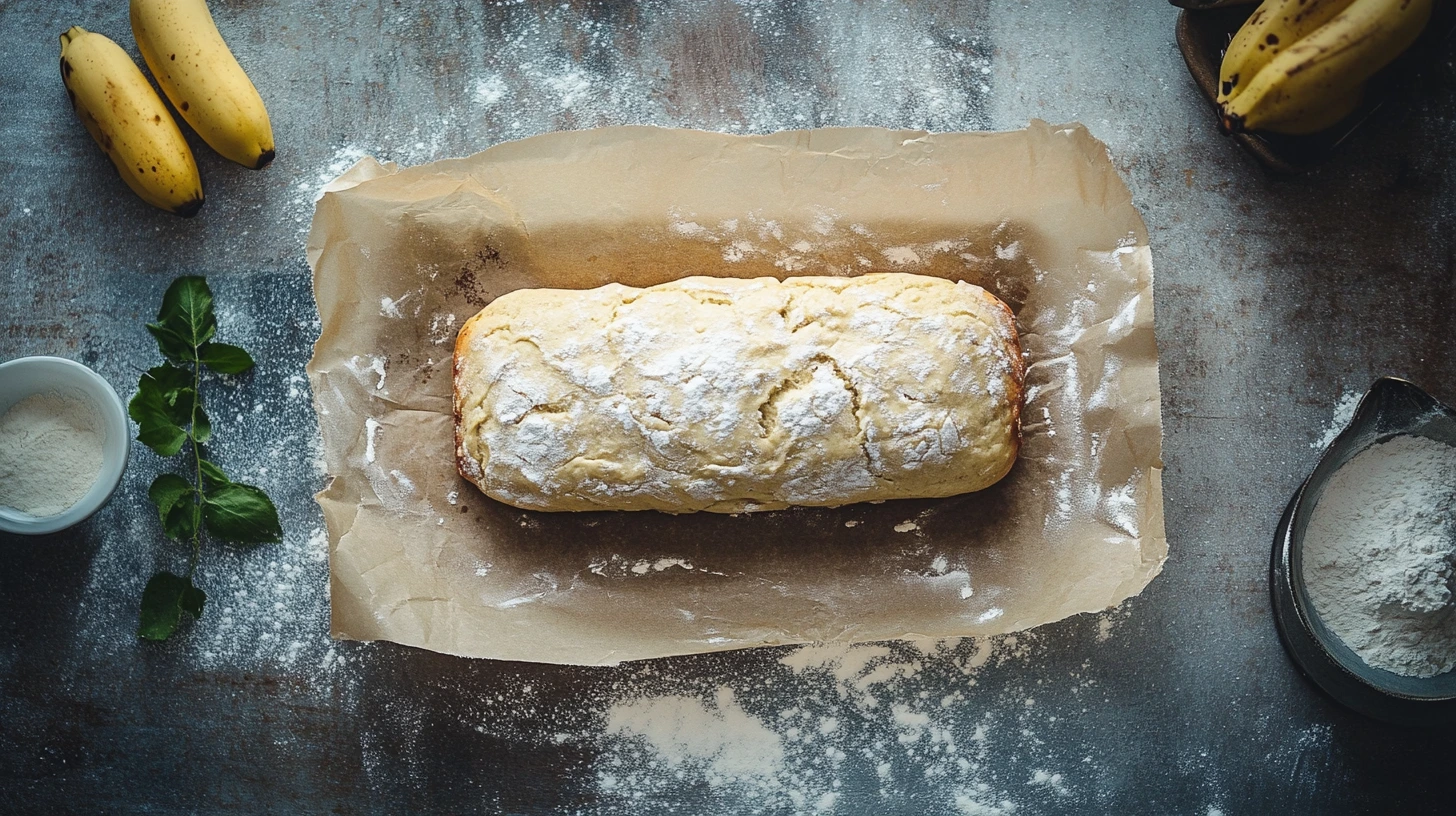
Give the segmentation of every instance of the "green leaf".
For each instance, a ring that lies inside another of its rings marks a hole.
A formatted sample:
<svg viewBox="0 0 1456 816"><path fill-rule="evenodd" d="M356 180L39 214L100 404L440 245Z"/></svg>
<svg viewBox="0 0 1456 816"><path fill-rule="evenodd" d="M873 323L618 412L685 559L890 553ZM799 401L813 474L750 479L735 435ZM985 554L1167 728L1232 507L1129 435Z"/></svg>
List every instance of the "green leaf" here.
<svg viewBox="0 0 1456 816"><path fill-rule="evenodd" d="M179 391L192 388L194 376L192 372L169 363L165 363L149 369L146 373L157 385L169 402L174 402ZM185 418L186 414L181 415Z"/></svg>
<svg viewBox="0 0 1456 816"><path fill-rule="evenodd" d="M184 276L178 278L170 285L163 298L155 324L148 324L149 330L156 327L152 333L162 345L161 335L165 334L188 346L189 354L210 340L216 330L212 293L205 279L200 276Z"/></svg>
<svg viewBox="0 0 1456 816"><path fill-rule="evenodd" d="M215 486L204 494L203 516L208 532L219 539L236 543L258 543L278 541L282 534L276 508L263 491L253 486L237 483Z"/></svg>
<svg viewBox="0 0 1456 816"><path fill-rule="evenodd" d="M148 495L157 507L160 519L165 523L169 513L184 497L188 497L193 491L192 485L185 479L177 474L165 473L156 478L149 489Z"/></svg>
<svg viewBox="0 0 1456 816"><path fill-rule="evenodd" d="M139 427L138 439L161 455L170 456L178 452L186 438L186 430L197 402L197 393L191 388L193 373L168 363L150 369L139 381L137 393L130 402L128 411ZM204 436L210 436L210 426L204 430Z"/></svg>
<svg viewBox="0 0 1456 816"><path fill-rule="evenodd" d="M174 504L163 519L164 532L171 538L181 541L186 541L192 539L198 530L201 518L201 506L189 495L186 500Z"/></svg>
<svg viewBox="0 0 1456 816"><path fill-rule="evenodd" d="M193 586L189 578L175 575L165 570L153 575L146 585L141 599L139 633L140 638L157 641L164 641L173 634L180 623L183 611L195 618L200 618L205 601L205 593Z"/></svg>
<svg viewBox="0 0 1456 816"><path fill-rule="evenodd" d="M200 516L200 507L193 497L196 491L190 483L181 476L169 473L158 476L149 489L149 496L156 505L166 534L176 540L189 540L197 532Z"/></svg>
<svg viewBox="0 0 1456 816"><path fill-rule="evenodd" d="M198 393L190 386L177 390L168 397L168 402L171 410L170 415L173 421L180 426L185 426L192 421L194 408L200 409L200 403Z"/></svg>
<svg viewBox="0 0 1456 816"><path fill-rule="evenodd" d="M201 618L206 599L205 593L194 586L190 585L183 592L180 601L181 609L196 618Z"/></svg>
<svg viewBox="0 0 1456 816"><path fill-rule="evenodd" d="M141 378L136 394L129 403L128 413L138 426L138 440L164 457L177 454L188 435L173 416L175 409L156 380L152 379L150 373Z"/></svg>
<svg viewBox="0 0 1456 816"><path fill-rule="evenodd" d="M183 443L186 439L186 432L174 425L168 425L156 424L149 427L144 425L139 431L137 439L160 455L165 456L175 455L181 448Z"/></svg>
<svg viewBox="0 0 1456 816"><path fill-rule="evenodd" d="M194 362L196 358L195 350L186 337L167 325L156 323L149 323L144 325L156 340L160 352L169 360L177 362Z"/></svg>
<svg viewBox="0 0 1456 816"><path fill-rule="evenodd" d="M192 434L195 441L200 444L205 443L210 439L212 431L209 417L200 405L195 408L194 417L194 421L192 427Z"/></svg>
<svg viewBox="0 0 1456 816"><path fill-rule="evenodd" d="M212 483L221 485L230 483L230 479L227 477L222 469L211 461L204 459L199 459L198 465L203 477Z"/></svg>
<svg viewBox="0 0 1456 816"><path fill-rule="evenodd" d="M254 362L250 355L243 349L237 346L223 343L213 343L209 342L201 347L198 355L201 362L216 372L227 374L238 374L246 371L254 366Z"/></svg>

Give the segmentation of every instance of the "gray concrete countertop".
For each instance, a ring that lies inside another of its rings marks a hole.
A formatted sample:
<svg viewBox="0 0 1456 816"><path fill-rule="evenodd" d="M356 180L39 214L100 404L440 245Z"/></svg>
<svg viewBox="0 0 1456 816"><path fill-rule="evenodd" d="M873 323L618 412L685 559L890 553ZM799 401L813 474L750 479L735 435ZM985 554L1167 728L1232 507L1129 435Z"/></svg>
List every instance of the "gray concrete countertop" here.
<svg viewBox="0 0 1456 816"><path fill-rule="evenodd" d="M230 165L194 140L209 199L200 216L184 221L147 207L124 187L70 110L57 72L57 34L77 23L133 48L124 3L0 2L0 303L0 358L55 353L90 364L126 395L157 356L141 327L176 274L207 274L218 296L222 337L257 352L258 372L211 388L219 462L270 491L282 510L286 541L254 549L208 547L197 579L211 597L206 616L165 646L136 640L136 601L152 569L185 564L185 553L162 538L145 490L164 462L138 445L119 495L84 527L42 539L0 538L0 811L19 813L458 813L1217 813L1450 812L1456 737L1384 727L1343 710L1308 684L1287 660L1272 625L1266 575L1272 531L1287 498L1313 465L1338 401L1384 374L1408 377L1449 403L1456 400L1455 70L1450 58L1313 174L1273 179L1217 131L1172 42L1175 10L1157 0L1082 2L831 0L827 2L361 2L213 0L216 19L271 107L279 158L261 173ZM1169 560L1164 574L1124 607L991 642L810 651L776 648L590 669L464 660L390 645L330 642L316 427L302 370L318 327L302 250L316 188L365 153L412 165L555 129L641 123L740 131L865 124L938 130L1016 129L1032 118L1083 122L1107 144L1152 232L1162 366Z"/></svg>

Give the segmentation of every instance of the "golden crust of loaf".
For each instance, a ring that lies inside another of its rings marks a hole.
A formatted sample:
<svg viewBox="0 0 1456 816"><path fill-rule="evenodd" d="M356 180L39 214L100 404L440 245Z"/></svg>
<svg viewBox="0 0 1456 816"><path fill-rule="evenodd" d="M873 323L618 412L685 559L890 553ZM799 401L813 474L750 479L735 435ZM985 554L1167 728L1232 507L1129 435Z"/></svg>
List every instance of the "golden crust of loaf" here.
<svg viewBox="0 0 1456 816"><path fill-rule="evenodd" d="M942 497L983 489L1008 473L1018 453L1024 367L1013 316L1004 303L975 285L919 275L885 273L860 276L739 279L692 277L643 289L613 284L590 290L526 289L501 296L468 321L457 336L454 365L457 468L488 496L518 507L545 511L630 510L741 512L794 506L833 506L880 499Z"/></svg>

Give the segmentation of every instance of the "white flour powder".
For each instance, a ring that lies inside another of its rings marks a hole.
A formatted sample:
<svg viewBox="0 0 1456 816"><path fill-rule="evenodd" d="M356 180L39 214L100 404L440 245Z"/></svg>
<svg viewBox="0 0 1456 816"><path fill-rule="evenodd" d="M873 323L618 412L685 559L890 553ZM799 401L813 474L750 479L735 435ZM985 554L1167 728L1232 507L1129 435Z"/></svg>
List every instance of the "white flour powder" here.
<svg viewBox="0 0 1456 816"><path fill-rule="evenodd" d="M674 695L630 701L617 705L607 713L605 734L642 738L659 752L664 763L672 769L685 764L698 764L709 784L715 784L752 779L771 780L783 772L784 747L782 738L761 721L746 713L736 702L731 688L724 686L717 690L714 709L709 710L696 698ZM609 788L615 780L609 776L603 780Z"/></svg>
<svg viewBox="0 0 1456 816"><path fill-rule="evenodd" d="M1368 665L1406 676L1431 677L1456 668L1456 610L1451 591L1453 560L1456 555L1456 448L1424 437L1401 436L1366 449L1343 466L1327 483L1308 526L1304 544L1304 577L1313 603L1323 622Z"/></svg>
<svg viewBox="0 0 1456 816"><path fill-rule="evenodd" d="M984 816L1089 810L1092 783L1102 772L1093 756L1047 749L1041 731L1058 722L1060 701L1044 709L1045 653L1033 632L992 638L798 647L744 674L707 672L701 680L687 681L660 674L651 661L639 665L638 674L621 679L596 725L558 731L552 739L563 744L580 740L598 747L593 773L603 812L656 812L651 804L679 800L685 788L700 791L706 799L696 812L831 814L862 812L866 801L893 803L916 795L916 812ZM1053 698L1069 693L1084 713L1103 696L1083 665L1064 678ZM995 756L1015 755L1017 768L1009 775L997 770ZM1094 629L1091 618L1082 620L1083 632Z"/></svg>
<svg viewBox="0 0 1456 816"><path fill-rule="evenodd" d="M1320 439L1310 443L1310 447L1317 450L1325 450L1350 423L1362 398L1362 393L1354 391L1346 391L1340 398L1335 407L1334 413Z"/></svg>
<svg viewBox="0 0 1456 816"><path fill-rule="evenodd" d="M55 516L69 508L82 498L96 480L102 464L105 433L95 409L85 400L52 392L32 395L12 405L0 420L0 503L35 517Z"/></svg>

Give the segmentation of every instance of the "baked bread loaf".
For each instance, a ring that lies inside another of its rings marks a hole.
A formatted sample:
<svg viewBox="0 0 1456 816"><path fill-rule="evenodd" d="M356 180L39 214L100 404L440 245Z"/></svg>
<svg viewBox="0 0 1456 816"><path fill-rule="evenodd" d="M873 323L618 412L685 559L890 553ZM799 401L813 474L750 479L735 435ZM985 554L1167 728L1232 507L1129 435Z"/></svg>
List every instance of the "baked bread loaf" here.
<svg viewBox="0 0 1456 816"><path fill-rule="evenodd" d="M1018 450L1024 367L1012 314L1002 302L977 286L913 274L889 273L859 276L738 279L691 277L643 289L613 284L590 290L525 289L499 297L467 322L458 334L453 365L458 470L489 496L517 507L545 511L634 510L737 512L915 497L943 497L986 488L1010 471Z"/></svg>

